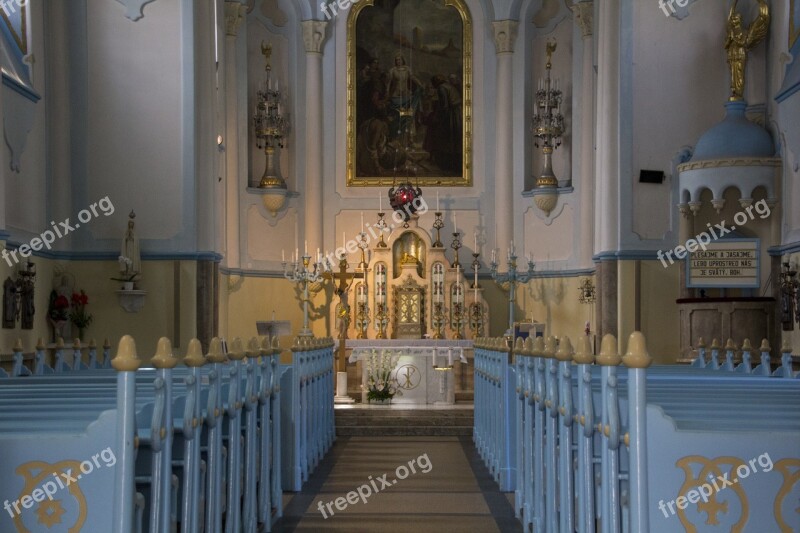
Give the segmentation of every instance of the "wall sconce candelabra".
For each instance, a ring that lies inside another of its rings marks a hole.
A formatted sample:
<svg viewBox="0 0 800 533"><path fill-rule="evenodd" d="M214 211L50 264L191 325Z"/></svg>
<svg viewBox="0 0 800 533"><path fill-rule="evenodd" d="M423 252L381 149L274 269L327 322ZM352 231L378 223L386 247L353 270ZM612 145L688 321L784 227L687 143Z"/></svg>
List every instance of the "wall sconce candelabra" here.
<svg viewBox="0 0 800 533"><path fill-rule="evenodd" d="M281 177L277 152L277 148L283 148L283 139L289 128L289 120L281 114L281 94L278 80L273 80L270 63L271 51L271 45L262 44L262 52L266 61L266 72L265 79L257 92L257 100L254 118L254 129L257 147L264 150L266 157L266 165L264 173L260 181L259 188L266 191L263 196L263 201L266 208L274 217L284 205L288 191L285 180Z"/></svg>
<svg viewBox="0 0 800 533"><path fill-rule="evenodd" d="M564 117L559 111L562 99L562 92L558 87L558 80L551 81L551 58L556 49L557 45L554 40L546 44L547 59L545 79L539 81L539 86L537 92L532 127L536 139L535 146L539 149L541 141L542 152L544 156L544 163L542 172L535 182L537 188L558 186L558 181L554 174L552 166L552 152L561 145L564 129Z"/></svg>
<svg viewBox="0 0 800 533"><path fill-rule="evenodd" d="M782 271L780 275L781 305L781 317L782 327L784 331L793 331L795 321L800 322L800 281L797 277L797 269L788 262L784 262Z"/></svg>
<svg viewBox="0 0 800 533"><path fill-rule="evenodd" d="M592 278L584 278L581 282L579 286L579 302L583 304L593 304L596 300L596 294L595 287L591 279Z"/></svg>
<svg viewBox="0 0 800 533"><path fill-rule="evenodd" d="M532 122L532 129L535 139L534 143L536 148L541 148L544 159L542 171L536 179L535 188L540 191L534 195L534 204L548 215L556 207L558 182L553 170L552 157L554 150L560 146L565 129L564 115L560 112L563 92L559 89L559 82L551 80L552 56L558 44L554 41L549 41L546 46L547 61L545 78L540 80L535 94L534 111Z"/></svg>

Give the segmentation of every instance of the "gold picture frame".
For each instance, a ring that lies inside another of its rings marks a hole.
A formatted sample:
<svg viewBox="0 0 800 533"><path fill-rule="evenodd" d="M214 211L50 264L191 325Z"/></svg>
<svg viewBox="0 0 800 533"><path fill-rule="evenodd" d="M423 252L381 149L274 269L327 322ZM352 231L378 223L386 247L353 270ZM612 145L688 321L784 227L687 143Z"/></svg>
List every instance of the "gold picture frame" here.
<svg viewBox="0 0 800 533"><path fill-rule="evenodd" d="M349 9L347 26L346 186L367 187L386 187L409 177L418 186L472 186L472 19L465 2L461 0L362 0ZM442 21L453 23L453 27L443 30ZM391 63L388 73L383 69Z"/></svg>

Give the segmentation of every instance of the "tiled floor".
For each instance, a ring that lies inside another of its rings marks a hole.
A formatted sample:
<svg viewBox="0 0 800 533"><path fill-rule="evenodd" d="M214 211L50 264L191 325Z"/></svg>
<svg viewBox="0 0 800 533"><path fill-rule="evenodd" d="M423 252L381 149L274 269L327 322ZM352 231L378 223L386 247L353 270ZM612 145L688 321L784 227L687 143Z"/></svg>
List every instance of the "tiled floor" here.
<svg viewBox="0 0 800 533"><path fill-rule="evenodd" d="M500 492L475 451L470 437L341 437L300 493L290 496L284 511L284 517L273 530L279 532L307 532L326 531L391 533L462 532L490 533L523 531L515 517L509 496ZM349 497L357 503L347 503L347 494L360 489L365 495L365 502L355 493ZM415 474L408 465L413 460Z"/></svg>

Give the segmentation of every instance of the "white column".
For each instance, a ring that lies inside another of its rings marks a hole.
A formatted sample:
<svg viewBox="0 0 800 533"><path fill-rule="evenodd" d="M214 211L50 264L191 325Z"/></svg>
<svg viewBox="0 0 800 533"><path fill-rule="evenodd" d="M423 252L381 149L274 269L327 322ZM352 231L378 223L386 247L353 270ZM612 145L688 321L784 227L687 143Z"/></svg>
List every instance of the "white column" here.
<svg viewBox="0 0 800 533"><path fill-rule="evenodd" d="M239 199L241 191L239 169L239 158L240 148L238 110L237 43L238 30L246 12L246 6L237 1L225 1L225 29L226 33L224 62L225 122L226 126L224 143L226 148L225 168L226 172L225 237L225 261L228 268L239 268L240 262L239 236L240 232L239 217Z"/></svg>
<svg viewBox="0 0 800 533"><path fill-rule="evenodd" d="M513 82L512 69L513 49L517 34L518 21L510 20L493 21L494 37L497 57L496 80L496 101L495 174L494 178L495 200L496 246L502 249L510 244L513 239L513 207L514 203L513 186L513 133L512 114L513 110L512 91Z"/></svg>
<svg viewBox="0 0 800 533"><path fill-rule="evenodd" d="M620 172L619 145L620 39L620 0L605 0L599 4L598 22L597 128L596 173L596 198L595 213L596 221L595 252L617 251L619 247L619 176Z"/></svg>
<svg viewBox="0 0 800 533"><path fill-rule="evenodd" d="M217 199L221 191L217 186L219 156L216 152L218 131L216 120L218 107L220 103L217 98L216 76L215 37L216 19L215 4L207 2L193 2L191 6L194 24L193 30L195 107L194 119L195 179L196 203L195 207L196 225L196 245L200 251L221 249L221 243L216 242L217 233L216 228L220 218L218 211Z"/></svg>
<svg viewBox="0 0 800 533"><path fill-rule="evenodd" d="M305 186L303 192L305 196L305 238L308 242L309 249L323 248L323 139L323 110L322 47L325 39L326 21L308 20L301 22L306 54L306 97L305 101L306 123L306 137L305 141L306 161Z"/></svg>
<svg viewBox="0 0 800 533"><path fill-rule="evenodd" d="M594 3L590 1L583 1L572 5L576 25L581 29L582 37L582 53L580 103L580 175L578 185L581 201L581 261L586 264L591 264L594 248L594 184L595 180L594 119L594 64L593 15Z"/></svg>
<svg viewBox="0 0 800 533"><path fill-rule="evenodd" d="M45 98L36 105L47 106L46 119L48 167L48 191L51 198L51 220L63 220L68 217L75 217L72 212L71 139L72 109L70 103L70 93L71 51L68 26L70 19L67 12L72 8L65 2L49 2L44 4L45 19L47 70L47 84ZM9 172L8 161L4 156L1 172L5 177ZM4 154L8 149L3 147Z"/></svg>

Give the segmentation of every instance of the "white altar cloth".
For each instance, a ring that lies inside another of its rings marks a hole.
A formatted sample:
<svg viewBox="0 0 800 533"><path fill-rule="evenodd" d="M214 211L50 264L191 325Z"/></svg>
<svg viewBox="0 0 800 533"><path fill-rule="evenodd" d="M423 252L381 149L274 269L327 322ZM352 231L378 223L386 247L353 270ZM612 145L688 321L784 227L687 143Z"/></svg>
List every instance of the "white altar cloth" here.
<svg viewBox="0 0 800 533"><path fill-rule="evenodd" d="M425 339L415 340L362 340L347 341L346 346L353 348L348 362L354 363L368 357L374 352L379 354L389 352L400 356L391 376L396 380L401 393L393 398L392 404L455 404L455 383L452 369L443 370L440 368L450 366L457 359L467 365L464 348L472 348L472 341L467 340L459 341L437 341ZM366 365L362 365L362 402L366 403L367 385L368 379Z"/></svg>

